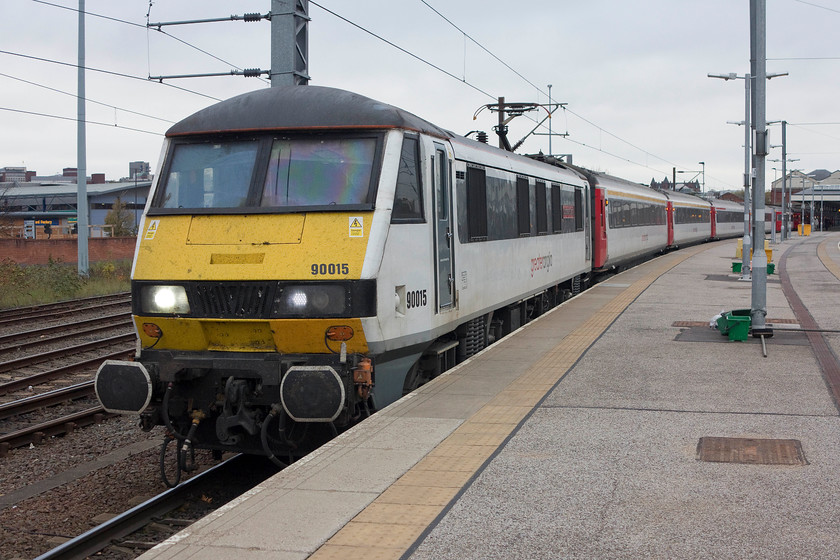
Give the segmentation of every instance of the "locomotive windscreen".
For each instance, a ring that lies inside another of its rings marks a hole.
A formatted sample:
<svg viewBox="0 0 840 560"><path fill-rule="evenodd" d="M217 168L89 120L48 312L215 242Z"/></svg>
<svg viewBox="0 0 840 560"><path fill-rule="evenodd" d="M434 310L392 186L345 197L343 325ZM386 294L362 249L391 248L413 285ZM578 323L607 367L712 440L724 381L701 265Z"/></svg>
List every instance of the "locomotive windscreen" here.
<svg viewBox="0 0 840 560"><path fill-rule="evenodd" d="M276 139L273 143L263 193L261 205L270 207L345 204L361 204L367 202L376 146L375 138L332 139L315 138L311 139Z"/></svg>
<svg viewBox="0 0 840 560"><path fill-rule="evenodd" d="M296 135L280 137L266 135L247 139L237 138L174 142L165 165L160 191L155 194L153 208L169 213L183 209L195 210L201 213L216 210L228 213L232 210L255 211L298 211L313 208L328 210L367 206L372 208L379 172L382 137L378 135Z"/></svg>
<svg viewBox="0 0 840 560"><path fill-rule="evenodd" d="M165 208L228 208L245 206L246 204L259 145L257 141L210 143L194 144L180 144L175 146L163 195L159 206Z"/></svg>

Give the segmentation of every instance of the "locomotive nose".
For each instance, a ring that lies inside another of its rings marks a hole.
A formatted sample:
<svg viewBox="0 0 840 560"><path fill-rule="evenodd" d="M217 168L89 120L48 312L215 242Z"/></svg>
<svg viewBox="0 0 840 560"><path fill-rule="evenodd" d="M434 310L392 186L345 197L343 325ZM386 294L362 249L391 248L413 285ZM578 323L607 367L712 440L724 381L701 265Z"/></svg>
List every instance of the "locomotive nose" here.
<svg viewBox="0 0 840 560"><path fill-rule="evenodd" d="M142 363L113 360L105 360L97 371L94 384L96 395L102 405L108 412L125 414L142 412L148 405L152 396L152 380L147 370Z"/></svg>

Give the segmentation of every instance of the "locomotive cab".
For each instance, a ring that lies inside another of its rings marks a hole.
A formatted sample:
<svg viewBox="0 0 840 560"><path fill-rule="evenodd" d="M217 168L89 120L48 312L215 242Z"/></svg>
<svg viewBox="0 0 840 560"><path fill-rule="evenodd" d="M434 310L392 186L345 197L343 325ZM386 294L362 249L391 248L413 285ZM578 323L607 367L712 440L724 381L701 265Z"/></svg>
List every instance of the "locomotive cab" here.
<svg viewBox="0 0 840 560"><path fill-rule="evenodd" d="M354 104L356 114L336 108L336 90L306 87L307 108L278 106L275 92L256 92L265 119L250 123L246 118L229 127L228 119L242 108L236 98L197 113L169 130L165 157L145 213L132 273L133 314L140 348L134 362L109 361L99 368L96 391L106 410L140 414L144 429L163 424L177 438L205 448L228 449L278 456L307 452L301 433L321 428L326 438L375 410L374 384L386 404L401 397L405 373L377 375L379 362L386 362L377 313L380 298L376 280L393 208L394 220L427 227L418 192L412 192L411 180L399 176L407 158L419 166L419 134L426 123L410 115L385 115L367 99L341 92L345 104ZM416 304L417 293L409 293L397 307ZM411 128L412 142L403 142L404 128ZM404 185L394 202L396 182ZM300 92L284 92L286 101Z"/></svg>

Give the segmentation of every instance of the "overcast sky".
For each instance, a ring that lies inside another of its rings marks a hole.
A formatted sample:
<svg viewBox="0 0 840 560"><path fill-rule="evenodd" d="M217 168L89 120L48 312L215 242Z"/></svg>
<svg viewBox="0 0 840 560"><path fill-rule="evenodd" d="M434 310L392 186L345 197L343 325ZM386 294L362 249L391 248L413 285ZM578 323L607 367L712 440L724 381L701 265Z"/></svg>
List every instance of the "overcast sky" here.
<svg viewBox="0 0 840 560"><path fill-rule="evenodd" d="M310 4L309 69L312 84L347 89L403 108L460 135L479 128L491 133L496 116L485 110L473 121L475 110L503 95L507 101L548 102L548 84L552 84L552 100L569 104L552 119L552 131L569 135L551 140L554 154L573 154L575 164L645 183L671 176L673 166L682 171L677 180L691 180L704 160L706 188L740 189L744 170L743 128L726 122L744 120L744 81L710 79L707 73L749 72L749 0L529 0L320 0ZM166 34L146 29L147 11L151 22L222 17L270 10L270 1L178 0L86 0L87 130L87 174L101 172L110 180L128 175L128 161L141 160L158 166L163 133L172 123L218 100L268 86L265 81L245 77L197 78L150 82L147 76L223 72L235 68L270 68L270 23L231 22L163 27ZM45 176L76 165L76 68L77 56L78 1L1 0L3 26L0 49L0 166L24 166ZM767 120L788 120L788 157L799 159L788 166L804 170L840 168L840 46L835 39L840 21L840 0L767 0L767 72L790 72L767 83ZM447 75L325 11L332 11L455 76ZM535 125L522 116L510 124L512 140L519 140ZM547 135L528 140L519 152L550 151ZM781 144L780 126L771 126L771 144ZM768 162L767 177L772 180L781 163ZM770 159L781 159L781 149L772 149ZM64 119L15 112L43 113ZM66 63L61 65L19 55Z"/></svg>

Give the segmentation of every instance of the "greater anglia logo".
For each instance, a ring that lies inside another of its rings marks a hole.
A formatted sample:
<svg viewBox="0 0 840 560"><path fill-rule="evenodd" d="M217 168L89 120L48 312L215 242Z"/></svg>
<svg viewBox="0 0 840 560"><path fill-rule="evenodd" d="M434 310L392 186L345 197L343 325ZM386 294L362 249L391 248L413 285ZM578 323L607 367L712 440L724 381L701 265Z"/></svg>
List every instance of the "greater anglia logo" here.
<svg viewBox="0 0 840 560"><path fill-rule="evenodd" d="M552 265L552 255L548 253L548 255L536 257L531 259L531 277L533 277L535 272L542 270L548 270Z"/></svg>

